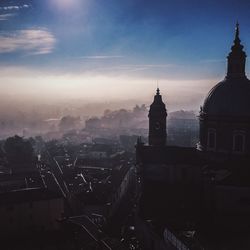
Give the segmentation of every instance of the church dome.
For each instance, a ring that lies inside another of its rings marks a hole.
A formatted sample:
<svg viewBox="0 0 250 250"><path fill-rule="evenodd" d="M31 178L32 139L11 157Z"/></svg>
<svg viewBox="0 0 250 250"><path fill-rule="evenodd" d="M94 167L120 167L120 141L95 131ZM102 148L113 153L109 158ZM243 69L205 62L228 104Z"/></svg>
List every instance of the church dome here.
<svg viewBox="0 0 250 250"><path fill-rule="evenodd" d="M245 116L250 117L250 81L246 78L242 78L238 79L226 79L220 82L212 88L205 99L202 111L204 115L219 116L223 117L224 116Z"/></svg>
<svg viewBox="0 0 250 250"><path fill-rule="evenodd" d="M236 29L234 43L229 54L227 58L228 59L227 74L224 80L220 82L211 89L206 98L202 109L201 113L206 116L220 116L221 118L225 116L241 117L243 116L250 117L250 83L245 74L246 53L243 51L243 47L239 38L239 26L237 23Z"/></svg>
<svg viewBox="0 0 250 250"><path fill-rule="evenodd" d="M250 156L250 81L246 76L245 71L246 55L241 44L239 37L239 26L237 23L236 28L234 43L227 58L228 62L227 67L227 74L224 80L220 82L212 88L208 94L200 111L199 119L200 121L200 140L197 146L198 149L204 152L212 152L221 156L221 154L227 155L226 157L233 155L244 155Z"/></svg>

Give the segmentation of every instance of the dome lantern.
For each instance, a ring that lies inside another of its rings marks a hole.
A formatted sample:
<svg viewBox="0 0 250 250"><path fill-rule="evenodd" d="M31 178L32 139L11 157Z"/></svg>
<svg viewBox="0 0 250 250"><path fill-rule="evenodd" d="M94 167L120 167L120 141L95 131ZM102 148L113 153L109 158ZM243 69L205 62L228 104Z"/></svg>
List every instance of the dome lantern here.
<svg viewBox="0 0 250 250"><path fill-rule="evenodd" d="M231 47L231 51L227 57L228 61L227 74L226 78L242 78L246 77L245 72L246 54L243 50L244 46L242 44L241 46L241 41L239 37L239 26L238 22L237 22L235 30L235 37L233 46Z"/></svg>

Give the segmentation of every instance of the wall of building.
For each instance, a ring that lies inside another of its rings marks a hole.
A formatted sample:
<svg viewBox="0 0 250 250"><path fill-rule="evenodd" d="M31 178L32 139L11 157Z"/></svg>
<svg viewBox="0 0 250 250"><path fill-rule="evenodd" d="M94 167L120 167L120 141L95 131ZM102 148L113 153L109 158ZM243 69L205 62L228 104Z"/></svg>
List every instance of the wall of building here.
<svg viewBox="0 0 250 250"><path fill-rule="evenodd" d="M235 153L233 149L233 137L235 133L240 132L244 133L245 139L244 154L249 155L250 153L250 126L249 121L242 119L238 118L237 121L233 121L229 118L224 120L220 117L215 118L204 118L200 119L200 142L201 146L204 151L213 151L223 153L228 153L230 154ZM214 149L208 147L208 133L212 128L216 133L216 141Z"/></svg>
<svg viewBox="0 0 250 250"><path fill-rule="evenodd" d="M223 185L217 185L214 183L210 183L210 185L206 185L204 189L203 202L203 216L208 225L219 230L222 228L228 231L235 231L250 230L250 188L246 187Z"/></svg>
<svg viewBox="0 0 250 250"><path fill-rule="evenodd" d="M131 186L134 184L135 180L135 169L134 167L130 167L124 177L122 181L112 196L111 200L112 200L109 214L111 217L119 206L122 199L126 194Z"/></svg>

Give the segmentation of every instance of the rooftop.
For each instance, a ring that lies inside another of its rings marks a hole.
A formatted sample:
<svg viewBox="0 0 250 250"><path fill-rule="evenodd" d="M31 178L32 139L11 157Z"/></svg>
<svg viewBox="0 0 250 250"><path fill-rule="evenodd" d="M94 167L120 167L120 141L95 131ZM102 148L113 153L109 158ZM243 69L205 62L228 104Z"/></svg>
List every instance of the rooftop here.
<svg viewBox="0 0 250 250"><path fill-rule="evenodd" d="M58 193L56 193L44 188L30 188L28 189L23 189L0 193L0 205L15 204L38 201L45 200L49 200L61 198L63 197Z"/></svg>

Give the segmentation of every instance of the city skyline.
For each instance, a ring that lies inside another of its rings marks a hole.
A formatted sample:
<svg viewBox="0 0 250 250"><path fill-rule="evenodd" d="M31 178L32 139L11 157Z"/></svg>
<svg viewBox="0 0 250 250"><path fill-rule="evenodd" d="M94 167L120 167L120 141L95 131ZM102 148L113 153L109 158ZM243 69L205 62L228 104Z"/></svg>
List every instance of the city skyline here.
<svg viewBox="0 0 250 250"><path fill-rule="evenodd" d="M250 87L248 58L250 46L249 13L250 2L243 0L200 1L196 0L124 0L0 0L0 197L0 232L4 249L79 250L103 249L165 250L174 249L205 250L228 249L250 249L250 169Z"/></svg>

